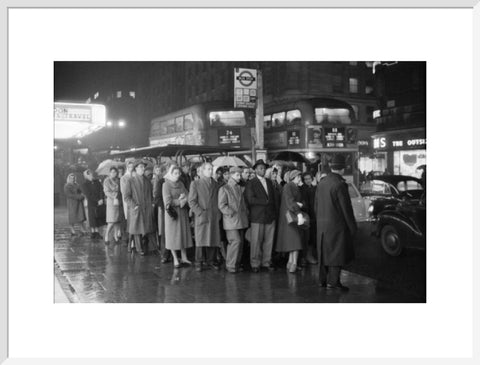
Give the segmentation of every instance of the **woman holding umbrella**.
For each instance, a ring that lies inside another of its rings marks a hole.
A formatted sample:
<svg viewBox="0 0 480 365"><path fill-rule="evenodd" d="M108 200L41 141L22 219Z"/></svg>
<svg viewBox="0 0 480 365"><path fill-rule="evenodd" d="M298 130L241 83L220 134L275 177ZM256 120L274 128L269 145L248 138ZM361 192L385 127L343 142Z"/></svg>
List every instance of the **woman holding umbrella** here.
<svg viewBox="0 0 480 365"><path fill-rule="evenodd" d="M276 252L289 252L289 257L287 267L290 273L294 273L298 270L297 265L298 256L299 252L302 248L302 236L299 230L306 222L305 215L301 210L304 205L299 188L301 181L301 172L295 169L289 172L288 177L289 181L284 187L282 191L276 246Z"/></svg>
<svg viewBox="0 0 480 365"><path fill-rule="evenodd" d="M110 175L104 180L103 187L104 192L107 198L106 201L106 217L107 227L104 238L105 244L109 244L109 236L112 229L115 242L119 241L121 234L121 224L124 219L124 217L120 187L120 180L118 177L118 169L115 167L110 167Z"/></svg>
<svg viewBox="0 0 480 365"><path fill-rule="evenodd" d="M80 188L76 181L75 173L70 173L67 177L67 181L64 187L64 192L67 199L68 221L70 228L72 237L76 235L74 225L78 223L81 225L81 230L82 234L87 234L85 223L85 215L83 203L84 197Z"/></svg>

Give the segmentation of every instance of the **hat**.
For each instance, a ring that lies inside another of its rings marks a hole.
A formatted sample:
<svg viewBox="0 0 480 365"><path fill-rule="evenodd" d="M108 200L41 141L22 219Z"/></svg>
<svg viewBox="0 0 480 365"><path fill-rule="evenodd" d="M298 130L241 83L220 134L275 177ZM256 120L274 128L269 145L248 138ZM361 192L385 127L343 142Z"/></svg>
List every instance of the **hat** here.
<svg viewBox="0 0 480 365"><path fill-rule="evenodd" d="M261 160L257 160L253 166L253 169L257 169L255 168L259 165L264 165L266 169L267 167L268 169L269 165L265 163L263 159L259 159Z"/></svg>
<svg viewBox="0 0 480 365"><path fill-rule="evenodd" d="M330 162L330 167L331 169L340 170L344 168L345 168L346 163L344 155L336 154L336 156L335 154Z"/></svg>
<svg viewBox="0 0 480 365"><path fill-rule="evenodd" d="M230 174L236 173L239 172L237 173L242 173L243 169L241 167L235 166L231 166L229 170Z"/></svg>
<svg viewBox="0 0 480 365"><path fill-rule="evenodd" d="M135 161L134 162L134 169L141 164L145 167L147 166L146 162L140 159Z"/></svg>
<svg viewBox="0 0 480 365"><path fill-rule="evenodd" d="M294 170L290 171L290 172L288 176L290 182L292 182L295 178L296 177L302 174L301 173L299 170Z"/></svg>

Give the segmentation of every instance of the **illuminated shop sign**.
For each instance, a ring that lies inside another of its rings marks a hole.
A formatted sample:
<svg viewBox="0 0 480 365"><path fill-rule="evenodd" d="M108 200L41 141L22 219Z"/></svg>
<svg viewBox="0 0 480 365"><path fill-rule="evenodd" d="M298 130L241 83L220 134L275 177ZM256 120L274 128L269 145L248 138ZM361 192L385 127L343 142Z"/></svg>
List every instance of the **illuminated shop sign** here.
<svg viewBox="0 0 480 365"><path fill-rule="evenodd" d="M94 104L66 103L56 102L54 104L54 113L55 139L81 138L98 130L106 126L106 110L104 105Z"/></svg>
<svg viewBox="0 0 480 365"><path fill-rule="evenodd" d="M384 136L386 137L381 137L373 138L373 149L399 149L420 148L426 148L426 138L412 138L400 137L396 136L390 137Z"/></svg>

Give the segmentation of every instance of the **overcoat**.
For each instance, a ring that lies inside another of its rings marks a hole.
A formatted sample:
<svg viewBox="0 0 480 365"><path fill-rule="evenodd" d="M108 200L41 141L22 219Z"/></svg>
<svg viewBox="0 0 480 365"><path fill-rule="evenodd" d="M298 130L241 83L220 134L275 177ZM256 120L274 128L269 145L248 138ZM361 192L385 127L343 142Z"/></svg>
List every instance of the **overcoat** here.
<svg viewBox="0 0 480 365"><path fill-rule="evenodd" d="M227 184L224 185L219 189L218 206L223 216L223 228L226 230L234 230L247 228L249 224L248 219L248 212L241 186L234 180L230 178Z"/></svg>
<svg viewBox="0 0 480 365"><path fill-rule="evenodd" d="M99 180L94 179L91 181L87 180L83 183L81 187L82 191L86 198L88 204L87 207L88 222L89 226L93 228L98 227L105 225L105 217L103 214L99 214L99 210L97 210L99 200L104 200L104 196L103 187Z"/></svg>
<svg viewBox="0 0 480 365"><path fill-rule="evenodd" d="M296 224L288 224L286 216L287 211L288 211L295 215L301 212L301 209L297 202L305 205L298 187L295 183L291 182L285 185L282 190L281 201L278 222L276 246L275 250L278 252L288 252L302 249L302 237L299 229Z"/></svg>
<svg viewBox="0 0 480 365"><path fill-rule="evenodd" d="M220 223L221 213L218 207L218 199L219 183L212 178L207 178L203 177L197 180L191 182L188 200L189 205L195 216L195 241L196 247L220 247Z"/></svg>
<svg viewBox="0 0 480 365"><path fill-rule="evenodd" d="M277 207L276 198L277 196L274 190L273 185L270 179L266 179L268 195L258 177L255 177L246 183L245 195L246 200L249 210L249 216L250 222L255 223L267 224L271 223L276 219Z"/></svg>
<svg viewBox="0 0 480 365"><path fill-rule="evenodd" d="M70 225L78 223L84 222L86 218L83 203L84 196L83 195L79 185L75 183L67 183L64 187L64 191L66 198L67 207L68 213L68 221Z"/></svg>
<svg viewBox="0 0 480 365"><path fill-rule="evenodd" d="M106 223L115 223L123 221L124 217L123 205L123 201L120 189L120 179L118 178L112 179L111 177L107 177L104 181L103 185L104 191L106 198ZM115 199L117 199L118 204L115 206Z"/></svg>
<svg viewBox="0 0 480 365"><path fill-rule="evenodd" d="M319 254L323 255L323 257L319 257L319 261L323 260L323 264L327 266L343 266L350 262L354 257L353 239L357 229L350 197L348 191L348 187L344 179L338 174L334 173L330 173L321 180L317 186L315 198L315 211L317 223L317 242Z"/></svg>
<svg viewBox="0 0 480 365"><path fill-rule="evenodd" d="M124 199L128 207L128 216L127 220L128 224L128 229L129 234L142 234L142 235L155 232L154 221L152 185L149 179L142 175L134 175L129 178L126 186ZM137 205L139 209L134 209Z"/></svg>
<svg viewBox="0 0 480 365"><path fill-rule="evenodd" d="M127 188L128 182L132 175L127 173L120 178L120 190L122 195L123 203L122 207L123 205L124 215L126 219L128 216L128 206L125 201L125 192Z"/></svg>
<svg viewBox="0 0 480 365"><path fill-rule="evenodd" d="M188 196L188 192L187 190L181 181L174 182L165 178L165 180L162 187L163 203L165 207L173 207L177 213L177 218L173 219L169 214L165 214L165 237L166 249L175 250L185 249L193 246L190 226L188 214L188 207L186 204L182 207L180 204L179 198L182 193Z"/></svg>

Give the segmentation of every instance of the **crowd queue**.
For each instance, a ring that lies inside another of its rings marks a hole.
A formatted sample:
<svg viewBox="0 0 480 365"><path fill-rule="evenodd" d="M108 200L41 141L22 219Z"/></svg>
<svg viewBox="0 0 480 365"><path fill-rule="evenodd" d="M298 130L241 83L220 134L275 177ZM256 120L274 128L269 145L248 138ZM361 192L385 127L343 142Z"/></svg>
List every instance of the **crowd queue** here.
<svg viewBox="0 0 480 365"><path fill-rule="evenodd" d="M254 273L264 270L273 271L281 264L292 274L309 265L320 264L319 285L331 289L348 290L340 281L341 268L354 258L353 239L357 229L347 185L343 177L345 161L342 155L333 156L328 173L302 173L295 168L281 174L276 168L271 168L262 160L257 160L252 169L240 167L218 168L215 172L213 165L208 162L192 169L188 166L180 167L174 163L147 168L146 161L140 160L127 162L125 172L123 167L111 167L109 176L101 183L89 169L83 172L85 183L78 185L74 174L69 174L64 190L67 198L68 218L72 235L76 235L75 225L79 223L82 235L88 234L85 220L89 223L91 239L102 239L99 228L106 226L103 237L105 243L125 241L129 252L159 255L163 263L173 262L175 269L193 265L198 272L210 268L219 270L223 265L228 272L235 273L249 269ZM195 247L194 260L190 261L186 250Z"/></svg>

